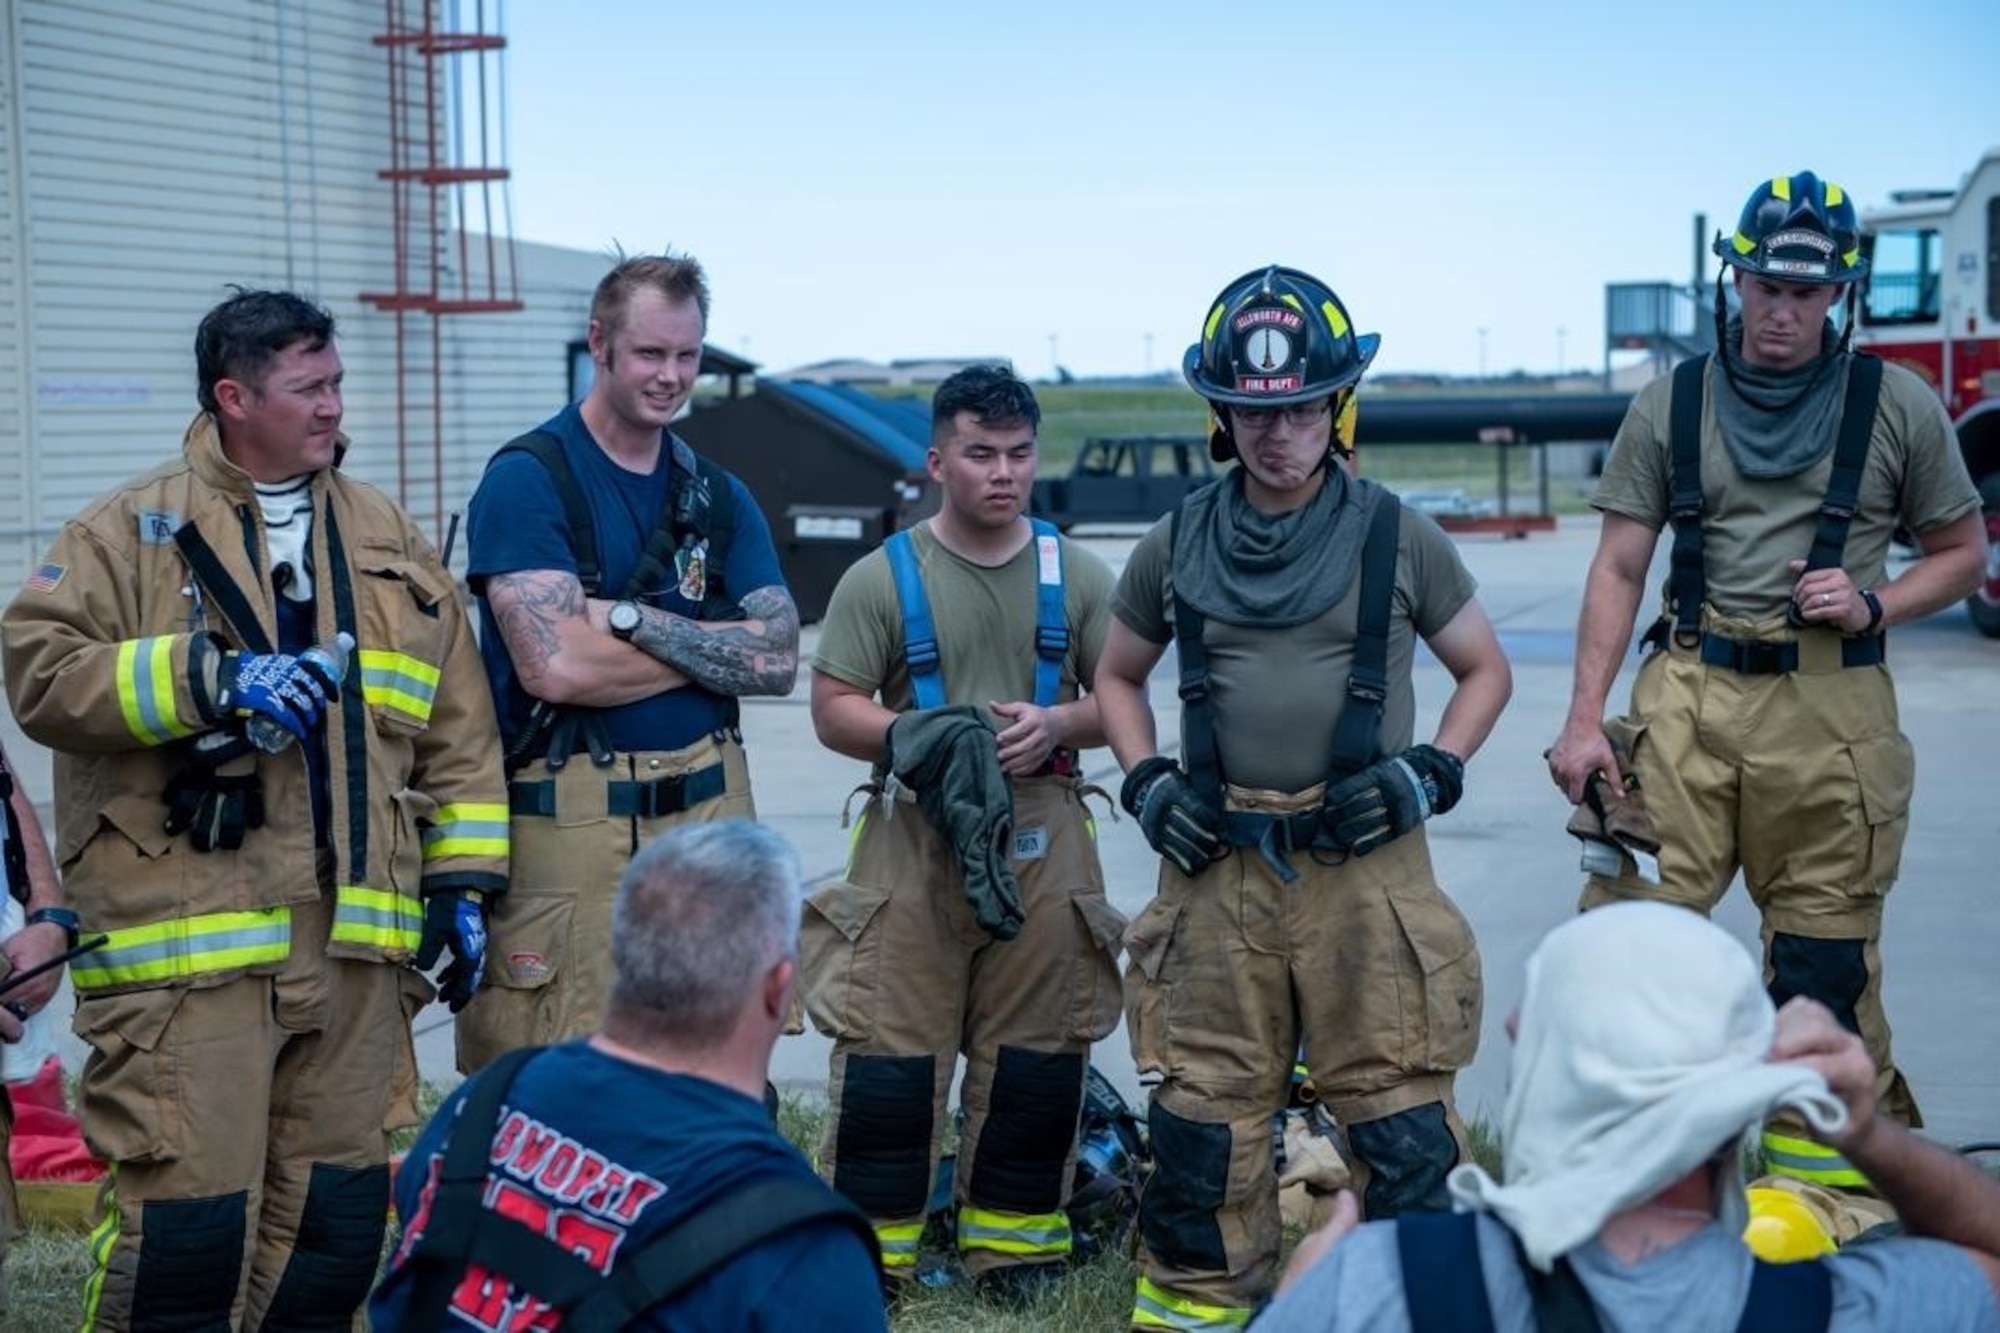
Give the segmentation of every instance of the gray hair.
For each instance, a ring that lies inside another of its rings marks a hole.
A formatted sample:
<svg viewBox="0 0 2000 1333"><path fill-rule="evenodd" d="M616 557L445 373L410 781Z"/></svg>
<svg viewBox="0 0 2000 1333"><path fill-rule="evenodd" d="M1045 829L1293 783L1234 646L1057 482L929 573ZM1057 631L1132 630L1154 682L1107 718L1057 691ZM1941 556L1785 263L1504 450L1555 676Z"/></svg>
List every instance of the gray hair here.
<svg viewBox="0 0 2000 1333"><path fill-rule="evenodd" d="M751 821L736 819L681 826L650 841L633 857L621 879L612 920L611 950L615 972L610 1001L624 1016L677 1041L695 1045L712 1044L727 1036L753 989L773 965L796 954L802 895L798 857L783 837Z"/></svg>

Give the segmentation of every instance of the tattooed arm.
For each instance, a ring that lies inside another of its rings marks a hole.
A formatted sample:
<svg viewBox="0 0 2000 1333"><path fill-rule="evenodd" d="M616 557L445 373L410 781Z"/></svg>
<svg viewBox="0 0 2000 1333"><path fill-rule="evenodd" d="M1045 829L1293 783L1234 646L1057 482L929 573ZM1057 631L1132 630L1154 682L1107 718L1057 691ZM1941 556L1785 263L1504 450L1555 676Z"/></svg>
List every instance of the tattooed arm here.
<svg viewBox="0 0 2000 1333"><path fill-rule="evenodd" d="M666 662L634 649L609 633L602 612L610 603L587 602L578 578L571 572L544 570L495 575L488 580L485 594L522 687L529 695L553 703L607 707L630 703L686 685L689 677Z"/></svg>
<svg viewBox="0 0 2000 1333"><path fill-rule="evenodd" d="M699 622L655 607L643 607L641 624L632 637L632 644L711 692L728 696L787 695L793 689L798 663L799 619L794 601L784 588L775 585L753 590L740 601L745 619L725 622Z"/></svg>

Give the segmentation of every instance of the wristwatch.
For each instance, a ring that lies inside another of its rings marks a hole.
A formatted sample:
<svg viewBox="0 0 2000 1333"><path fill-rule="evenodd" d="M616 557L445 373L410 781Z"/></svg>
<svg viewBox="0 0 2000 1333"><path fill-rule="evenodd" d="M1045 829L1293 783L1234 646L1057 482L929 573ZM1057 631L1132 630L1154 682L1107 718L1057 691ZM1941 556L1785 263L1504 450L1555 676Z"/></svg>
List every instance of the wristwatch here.
<svg viewBox="0 0 2000 1333"><path fill-rule="evenodd" d="M613 635L622 641L630 642L642 623L642 614L640 606L632 600L621 600L613 604L608 613L608 624Z"/></svg>
<svg viewBox="0 0 2000 1333"><path fill-rule="evenodd" d="M44 907L31 912L25 917L24 926L31 926L47 923L57 925L66 933L66 948L75 948L79 940L81 923L78 914L71 910L59 907Z"/></svg>
<svg viewBox="0 0 2000 1333"><path fill-rule="evenodd" d="M1877 595L1871 587L1859 590L1859 595L1869 609L1870 618L1862 633L1866 635L1877 633L1883 618L1883 608Z"/></svg>

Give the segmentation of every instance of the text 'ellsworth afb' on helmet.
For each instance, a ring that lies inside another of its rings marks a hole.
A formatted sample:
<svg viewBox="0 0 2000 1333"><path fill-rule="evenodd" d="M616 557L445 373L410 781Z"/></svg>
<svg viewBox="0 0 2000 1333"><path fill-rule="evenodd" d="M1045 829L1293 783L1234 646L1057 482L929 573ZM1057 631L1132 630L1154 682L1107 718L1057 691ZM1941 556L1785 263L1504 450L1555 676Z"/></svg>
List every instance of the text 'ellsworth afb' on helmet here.
<svg viewBox="0 0 2000 1333"><path fill-rule="evenodd" d="M1344 306L1326 285L1298 270L1274 265L1245 274L1224 288L1212 305L1199 342L1187 348L1183 372L1191 387L1210 403L1246 407L1275 407L1324 397L1357 383L1377 352L1379 334L1356 335Z"/></svg>
<svg viewBox="0 0 2000 1333"><path fill-rule="evenodd" d="M1745 271L1780 281L1804 284L1842 283L1858 280L1867 273L1868 263L1861 253L1859 217L1851 200L1839 184L1821 180L1809 171L1763 181L1750 195L1732 237L1717 236L1713 249L1724 262Z"/></svg>

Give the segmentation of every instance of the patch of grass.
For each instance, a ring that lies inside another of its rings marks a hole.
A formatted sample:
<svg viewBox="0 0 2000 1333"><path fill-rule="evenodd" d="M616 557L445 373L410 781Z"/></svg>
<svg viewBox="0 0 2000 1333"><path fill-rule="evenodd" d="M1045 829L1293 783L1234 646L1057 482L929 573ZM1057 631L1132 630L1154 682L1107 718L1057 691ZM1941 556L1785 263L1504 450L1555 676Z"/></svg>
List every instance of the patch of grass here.
<svg viewBox="0 0 2000 1333"><path fill-rule="evenodd" d="M1124 1253L1107 1253L1071 1269L1062 1280L1020 1311L1009 1310L982 1297L963 1279L941 1287L915 1289L898 1302L890 1316L893 1333L1044 1333L1048 1330L1062 1330L1066 1333L1115 1333L1128 1327L1132 1307L1135 1267Z"/></svg>
<svg viewBox="0 0 2000 1333"><path fill-rule="evenodd" d="M950 1274L950 1280L935 1286L915 1286L898 1304L890 1317L893 1333L1038 1333L1055 1328L1070 1333L1114 1333L1127 1327L1136 1270L1128 1249L1118 1245L1071 1269L1060 1282L1023 1310L1011 1310L981 1297L958 1269L954 1255L934 1249L925 1253L926 1268ZM89 1270L87 1238L79 1233L34 1228L7 1249L7 1281L11 1304L0 1329L32 1333L76 1326L83 1284ZM827 1109L823 1094L810 1091L780 1097L779 1133L815 1161L825 1132ZM1501 1147L1491 1125L1475 1119L1466 1123L1467 1141L1475 1160L1498 1177ZM450 1087L426 1083L419 1102L427 1119L441 1103ZM405 1150L415 1133L407 1130L393 1137L396 1152ZM1300 1238L1288 1229L1283 1245L1287 1255ZM955 1147L955 1132L947 1131L946 1152Z"/></svg>
<svg viewBox="0 0 2000 1333"><path fill-rule="evenodd" d="M86 1237L72 1232L33 1227L7 1245L6 1261L7 1314L0 1321L0 1328L28 1333L73 1328L79 1323L83 1285L90 1272L89 1252Z"/></svg>

